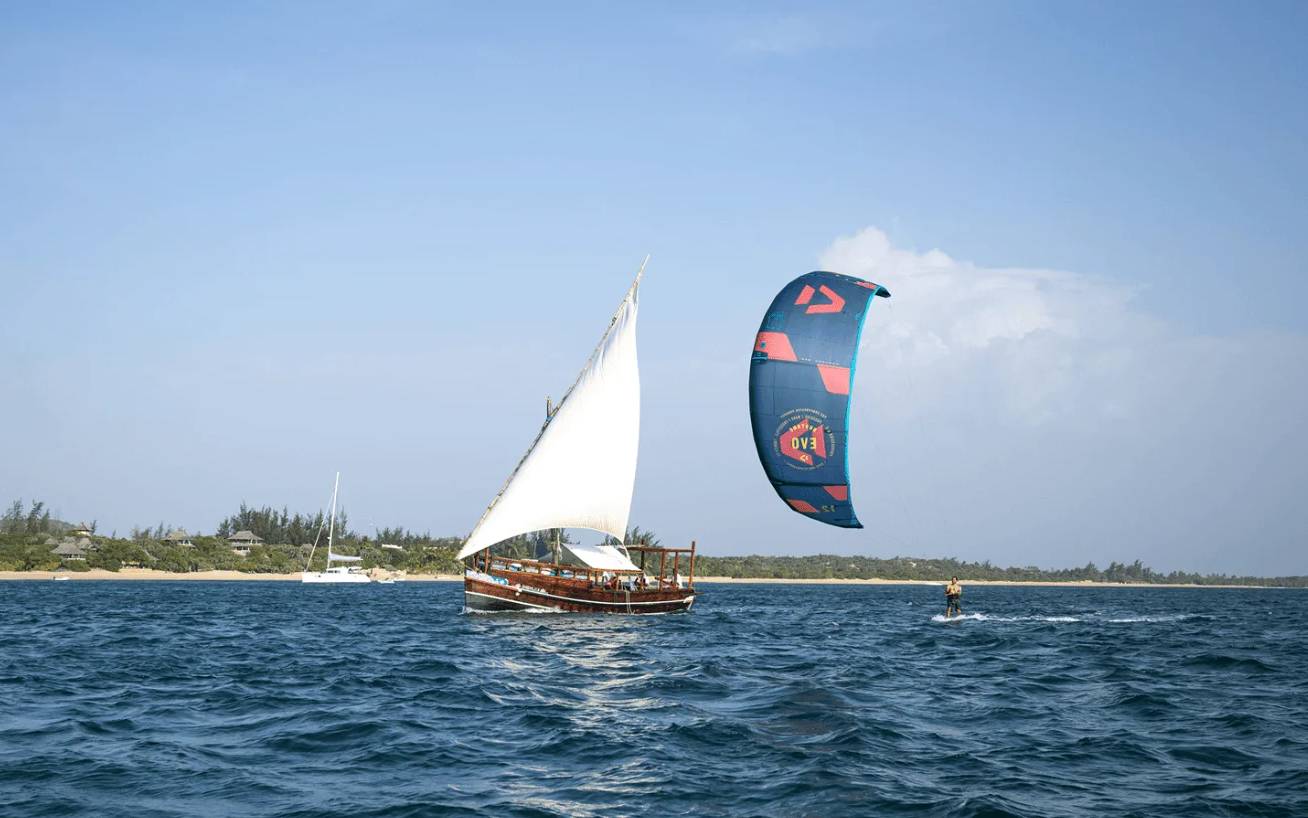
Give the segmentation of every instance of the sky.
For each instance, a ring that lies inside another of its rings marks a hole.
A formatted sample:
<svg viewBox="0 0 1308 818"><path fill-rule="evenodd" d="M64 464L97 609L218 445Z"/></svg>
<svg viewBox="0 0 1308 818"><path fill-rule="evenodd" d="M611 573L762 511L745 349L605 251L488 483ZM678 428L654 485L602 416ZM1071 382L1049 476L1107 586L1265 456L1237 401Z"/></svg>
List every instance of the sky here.
<svg viewBox="0 0 1308 818"><path fill-rule="evenodd" d="M580 369L644 255L651 254L641 297L642 442L631 522L710 553L924 555L1054 567L1141 559L1157 568L1267 574L1308 573L1308 317L1308 49L1308 6L1301 4L801 4L51 3L0 4L0 498L43 499L65 519L96 519L103 533L163 522L206 533L241 503L322 509L338 469L350 522L465 535L537 432L546 395L560 396ZM745 394L752 337L774 292L800 273L821 268L872 278L894 293L870 312L854 388L853 498L865 530L836 530L789 512L771 492L752 447Z"/></svg>

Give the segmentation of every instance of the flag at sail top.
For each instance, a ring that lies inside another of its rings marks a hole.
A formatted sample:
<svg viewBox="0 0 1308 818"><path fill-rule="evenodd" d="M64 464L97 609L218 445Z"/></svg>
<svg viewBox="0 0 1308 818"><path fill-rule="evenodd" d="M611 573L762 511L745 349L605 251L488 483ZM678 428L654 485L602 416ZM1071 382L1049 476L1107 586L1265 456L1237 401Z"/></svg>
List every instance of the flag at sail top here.
<svg viewBox="0 0 1308 818"><path fill-rule="evenodd" d="M767 310L753 345L749 384L751 421L757 452L766 475L782 500L793 510L818 521L845 528L861 528L851 500L848 465L849 411L859 338L868 307L875 296L889 297L890 293L881 285L834 272L814 271L798 277L783 288Z"/></svg>

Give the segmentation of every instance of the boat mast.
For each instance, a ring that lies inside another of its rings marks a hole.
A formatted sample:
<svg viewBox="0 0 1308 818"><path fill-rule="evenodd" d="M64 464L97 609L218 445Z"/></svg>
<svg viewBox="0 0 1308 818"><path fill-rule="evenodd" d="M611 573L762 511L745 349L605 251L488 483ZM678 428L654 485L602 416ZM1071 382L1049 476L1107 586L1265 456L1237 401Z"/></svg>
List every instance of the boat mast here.
<svg viewBox="0 0 1308 818"><path fill-rule="evenodd" d="M334 522L337 500L337 494L339 486L339 471L336 474L331 505L329 529L328 556L326 569L330 569L331 558L333 554L332 549L334 534Z"/></svg>
<svg viewBox="0 0 1308 818"><path fill-rule="evenodd" d="M555 565L561 564L561 529L554 529L555 539L551 548L552 560ZM546 400L546 413L545 424L548 424L555 410L554 410L551 398L547 395Z"/></svg>

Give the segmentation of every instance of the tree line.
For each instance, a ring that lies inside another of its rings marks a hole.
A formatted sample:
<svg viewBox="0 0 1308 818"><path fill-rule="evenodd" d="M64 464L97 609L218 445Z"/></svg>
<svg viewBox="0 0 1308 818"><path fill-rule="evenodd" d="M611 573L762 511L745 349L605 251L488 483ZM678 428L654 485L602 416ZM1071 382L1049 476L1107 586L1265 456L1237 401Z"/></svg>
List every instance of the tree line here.
<svg viewBox="0 0 1308 818"><path fill-rule="evenodd" d="M949 558L894 557L888 558L821 554L806 556L782 556L754 555L738 557L698 556L696 575L739 578L822 579L843 579L940 580L955 576L961 579L1016 581L1077 581L1170 584L1275 586L1280 587L1308 587L1308 576L1263 577L1177 571L1158 572L1136 559L1133 563L1112 562L1102 570L1093 561L1082 567L1061 569L1043 569L1035 566L999 567L988 561L972 562Z"/></svg>
<svg viewBox="0 0 1308 818"><path fill-rule="evenodd" d="M0 534L61 534L72 529L73 525L52 517L52 513L44 501L32 501L25 511L22 499L15 499L0 517ZM92 522L89 527L93 533L97 523Z"/></svg>
<svg viewBox="0 0 1308 818"><path fill-rule="evenodd" d="M312 543L319 534L326 532L327 514L321 511L312 514L290 513L285 506L279 510L272 507L252 508L242 502L237 512L221 520L215 530L216 536L225 538L243 530L250 531L268 543L299 544ZM338 509L335 526L335 540L343 542L358 538L348 527L348 516L343 509Z"/></svg>
<svg viewBox="0 0 1308 818"><path fill-rule="evenodd" d="M53 517L44 502L15 500L0 517L0 571L146 567L178 573L218 569L263 573L286 573L326 567L326 512L292 513L285 507L249 507L243 502L236 512L220 520L212 536L191 536L191 548L164 540L172 527L163 524L132 529L129 538L94 535L85 560L63 560L51 553L50 538L64 535L74 527ZM1174 571L1161 573L1137 560L1130 563L1112 562L1104 569L1092 562L1077 568L1004 567L949 558L843 556L827 554L800 556L712 556L699 554L696 561L695 575L739 578L940 580L953 576L968 580L1126 582L1174 584L1308 587L1307 576L1259 577ZM362 556L364 569L375 567L419 573L458 573L463 568L454 558L464 539L458 536L437 536L400 527L375 528L372 536L351 530L345 513L338 510L335 539L337 551ZM518 558L549 558L556 540L564 546L572 543L566 532L552 529L514 537L496 546L496 553ZM265 541L251 547L249 556L236 555L225 538L246 529ZM658 546L657 533L636 526L628 530L624 542Z"/></svg>

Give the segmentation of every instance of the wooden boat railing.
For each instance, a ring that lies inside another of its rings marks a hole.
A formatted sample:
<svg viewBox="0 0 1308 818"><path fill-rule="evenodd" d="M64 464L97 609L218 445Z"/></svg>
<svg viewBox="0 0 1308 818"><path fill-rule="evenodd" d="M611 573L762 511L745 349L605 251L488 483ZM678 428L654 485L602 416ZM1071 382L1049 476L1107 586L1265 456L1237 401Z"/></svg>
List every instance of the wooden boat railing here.
<svg viewBox="0 0 1308 818"><path fill-rule="evenodd" d="M486 573L534 573L539 575L583 580L594 586L601 586L607 578L652 576L658 590L679 587L681 555L688 554L688 571L684 587L693 591L697 543L693 540L689 548L672 548L659 546L637 545L624 546L628 552L640 554L639 569L634 571L627 569L598 569L587 566L556 563L530 559L491 555L489 548L483 550L469 560L473 567ZM659 557L658 574L650 574L646 569L647 557L656 553Z"/></svg>
<svg viewBox="0 0 1308 818"><path fill-rule="evenodd" d="M693 540L689 548L672 548L660 546L636 545L629 545L625 547L629 553L635 552L640 554L639 566L642 573L646 573L646 558L648 554L659 554L659 570L656 576L661 585L665 574L665 566L668 555L672 555L671 569L674 577L679 577L680 558L682 554L688 554L688 563L687 588L693 589L695 560L697 544Z"/></svg>

